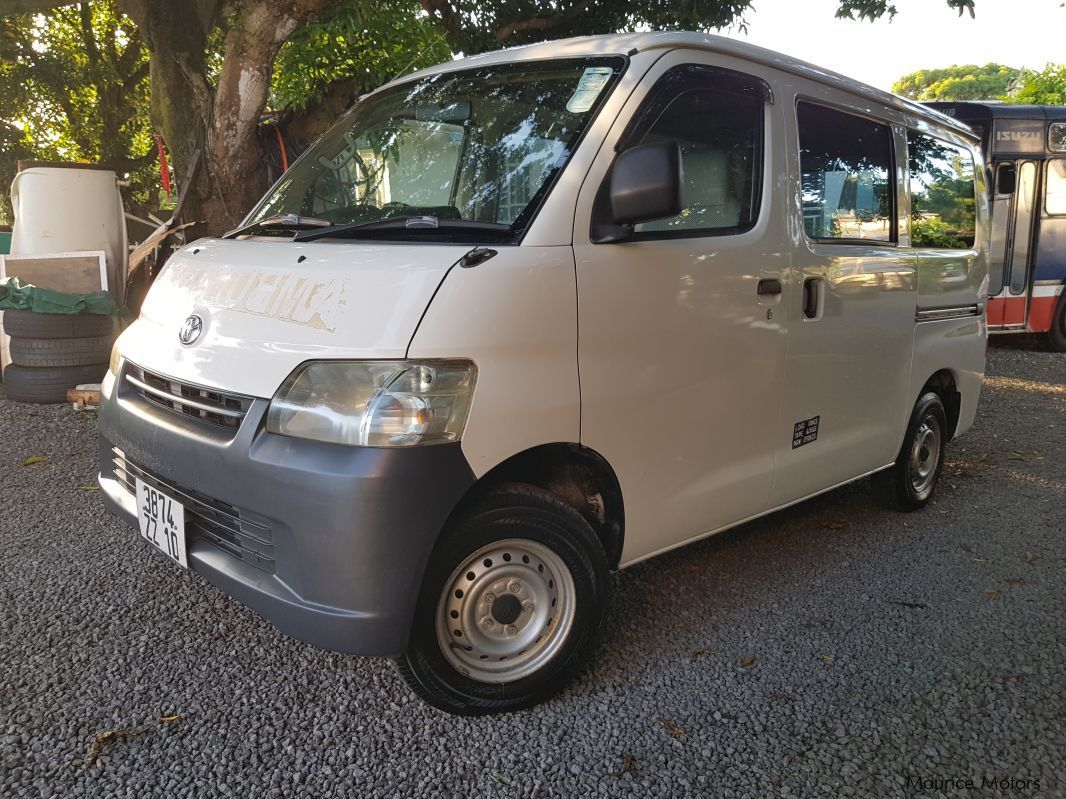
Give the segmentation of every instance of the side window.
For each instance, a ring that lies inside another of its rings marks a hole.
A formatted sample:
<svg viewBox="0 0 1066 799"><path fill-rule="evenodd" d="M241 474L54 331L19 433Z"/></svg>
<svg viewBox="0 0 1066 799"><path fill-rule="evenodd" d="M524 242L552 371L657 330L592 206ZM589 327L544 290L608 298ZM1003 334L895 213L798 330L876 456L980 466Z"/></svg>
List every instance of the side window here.
<svg viewBox="0 0 1066 799"><path fill-rule="evenodd" d="M640 224L634 227L635 239L731 234L752 228L758 216L762 179L765 88L759 80L732 71L694 66L679 67L664 76L647 105L636 117L643 123L628 145L674 140L680 145L684 178L681 213L675 217Z"/></svg>
<svg viewBox="0 0 1066 799"><path fill-rule="evenodd" d="M847 113L801 101L797 109L801 165L801 187L805 230L809 238L820 240L828 239L894 241L896 227L893 223L894 183L891 179L893 142L891 127L887 125Z"/></svg>
<svg viewBox="0 0 1066 799"><path fill-rule="evenodd" d="M966 148L908 130L909 182L911 198L911 243L913 247L936 248L969 248L974 244L976 223L976 202L975 171L972 153Z"/></svg>
<svg viewBox="0 0 1066 799"><path fill-rule="evenodd" d="M1066 214L1066 158L1050 159L1047 163L1047 168L1045 194L1045 206L1047 214Z"/></svg>

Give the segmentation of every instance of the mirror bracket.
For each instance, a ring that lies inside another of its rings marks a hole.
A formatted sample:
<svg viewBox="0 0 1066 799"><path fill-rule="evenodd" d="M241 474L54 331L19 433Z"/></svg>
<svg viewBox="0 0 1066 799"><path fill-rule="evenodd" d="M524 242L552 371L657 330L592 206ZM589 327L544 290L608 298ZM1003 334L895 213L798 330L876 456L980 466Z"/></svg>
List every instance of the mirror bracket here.
<svg viewBox="0 0 1066 799"><path fill-rule="evenodd" d="M601 244L622 243L633 239L634 235L634 227L631 225L620 225L609 223L601 223L593 227L590 238L591 243L596 244Z"/></svg>

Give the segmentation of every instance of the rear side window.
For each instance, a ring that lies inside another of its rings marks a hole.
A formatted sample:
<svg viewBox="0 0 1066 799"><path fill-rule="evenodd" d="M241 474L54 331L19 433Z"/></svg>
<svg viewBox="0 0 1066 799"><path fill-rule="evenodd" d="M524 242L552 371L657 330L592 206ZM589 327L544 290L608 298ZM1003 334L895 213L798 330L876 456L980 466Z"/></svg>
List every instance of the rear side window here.
<svg viewBox="0 0 1066 799"><path fill-rule="evenodd" d="M975 168L971 152L965 148L908 130L909 182L911 198L911 243L913 247L934 248L971 248L975 238L976 208Z"/></svg>
<svg viewBox="0 0 1066 799"><path fill-rule="evenodd" d="M633 229L637 239L724 235L742 232L753 227L758 214L763 163L763 131L766 90L758 79L723 69L687 65L668 72L656 87L646 106L637 115L638 128L628 145L672 140L677 141L681 152L684 178L681 213L675 217L639 224Z"/></svg>
<svg viewBox="0 0 1066 799"><path fill-rule="evenodd" d="M857 240L894 241L893 206L894 184L891 180L893 143L891 130L888 125L847 113L801 101L797 107L801 163L801 187L805 231L809 238L819 240Z"/></svg>
<svg viewBox="0 0 1066 799"><path fill-rule="evenodd" d="M1048 160L1047 165L1045 204L1047 213L1057 215L1066 214L1066 157Z"/></svg>

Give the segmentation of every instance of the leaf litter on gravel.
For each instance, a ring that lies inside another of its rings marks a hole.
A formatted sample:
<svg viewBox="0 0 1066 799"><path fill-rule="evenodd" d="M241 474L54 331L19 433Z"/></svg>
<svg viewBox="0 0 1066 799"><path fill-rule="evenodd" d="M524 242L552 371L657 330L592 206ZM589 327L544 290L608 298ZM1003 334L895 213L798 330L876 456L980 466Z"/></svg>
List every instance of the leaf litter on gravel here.
<svg viewBox="0 0 1066 799"><path fill-rule="evenodd" d="M620 770L616 772L612 772L612 776L619 778L628 773L632 772L637 761L636 757L628 753L623 753L621 756L623 762Z"/></svg>
<svg viewBox="0 0 1066 799"><path fill-rule="evenodd" d="M664 719L658 719L659 724L672 736L676 738L685 737L687 734L685 730L679 726L673 724Z"/></svg>
<svg viewBox="0 0 1066 799"><path fill-rule="evenodd" d="M110 730L99 733L93 739L83 763L85 767L94 766L98 768L102 767L100 756L106 748L116 743L138 737L154 734L164 725L178 721L181 717L176 713L175 715L163 716L154 724L135 729L128 729Z"/></svg>

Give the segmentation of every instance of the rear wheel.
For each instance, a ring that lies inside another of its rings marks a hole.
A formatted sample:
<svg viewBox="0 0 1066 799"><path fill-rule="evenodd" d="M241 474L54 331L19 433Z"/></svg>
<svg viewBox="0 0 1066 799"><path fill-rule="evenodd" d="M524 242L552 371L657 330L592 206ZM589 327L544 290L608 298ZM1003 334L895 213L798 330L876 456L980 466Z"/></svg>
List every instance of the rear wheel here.
<svg viewBox="0 0 1066 799"><path fill-rule="evenodd" d="M1060 298L1056 312L1051 324L1048 334L1049 341L1053 349L1060 352L1066 352L1066 291L1065 289Z"/></svg>
<svg viewBox="0 0 1066 799"><path fill-rule="evenodd" d="M872 479L876 495L881 504L893 510L912 511L924 507L932 498L942 470L947 433L946 413L940 397L934 392L923 393L914 407L903 444L896 461L893 466L874 475Z"/></svg>
<svg viewBox="0 0 1066 799"><path fill-rule="evenodd" d="M467 715L512 711L535 704L560 690L581 670L595 649L607 604L610 576L605 554L590 524L575 510L542 489L525 485L505 486L462 516L442 537L431 558L422 587L407 652L395 662L399 672L412 689L429 704L449 712Z"/></svg>

